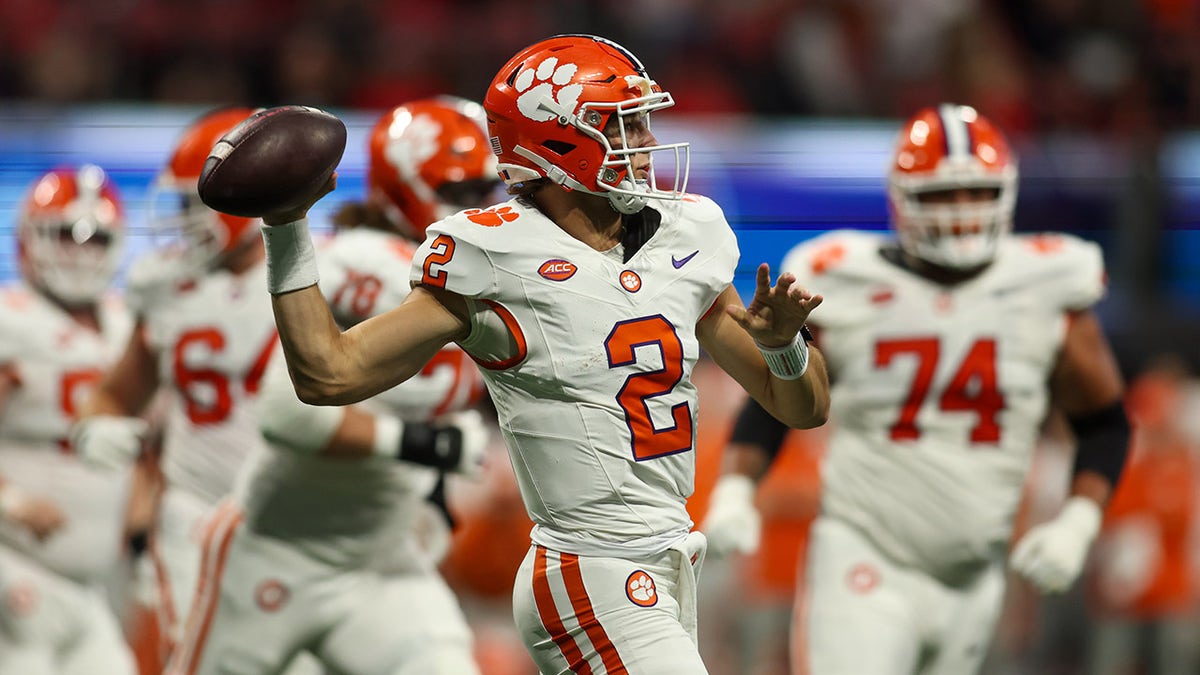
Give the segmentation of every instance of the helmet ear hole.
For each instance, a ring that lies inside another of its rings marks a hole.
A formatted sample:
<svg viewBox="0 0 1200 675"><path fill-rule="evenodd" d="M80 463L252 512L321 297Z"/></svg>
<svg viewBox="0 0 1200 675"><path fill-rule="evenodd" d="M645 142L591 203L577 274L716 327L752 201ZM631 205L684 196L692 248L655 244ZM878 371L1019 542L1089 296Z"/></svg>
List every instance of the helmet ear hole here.
<svg viewBox="0 0 1200 675"><path fill-rule="evenodd" d="M543 143L543 147L560 156L565 156L575 150L579 146L563 141L549 139Z"/></svg>

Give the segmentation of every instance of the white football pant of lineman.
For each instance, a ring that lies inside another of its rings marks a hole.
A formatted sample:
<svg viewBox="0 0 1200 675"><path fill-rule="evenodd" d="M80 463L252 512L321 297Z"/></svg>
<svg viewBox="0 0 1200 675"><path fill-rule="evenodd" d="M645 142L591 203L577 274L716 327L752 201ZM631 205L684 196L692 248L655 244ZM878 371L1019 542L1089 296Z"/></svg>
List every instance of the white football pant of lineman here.
<svg viewBox="0 0 1200 675"><path fill-rule="evenodd" d="M87 587L41 569L0 546L0 675L92 675L99 673L118 675L133 675L136 671L132 656L125 647L125 641L102 589Z"/></svg>
<svg viewBox="0 0 1200 675"><path fill-rule="evenodd" d="M803 628L793 633L807 644L792 644L793 671L817 675L968 675L978 672L990 644L994 627L1000 613L1005 583L1003 561L998 560L963 587L950 587L925 574L893 564L873 547L864 536L846 523L822 516L813 525L805 585L808 606L795 610Z"/></svg>
<svg viewBox="0 0 1200 675"><path fill-rule="evenodd" d="M169 675L256 675L280 672L284 664L303 651L308 649L335 672L362 675L468 675L479 671L471 657L471 632L452 592L436 573L403 575L373 570L349 570L326 564L280 541L251 533L242 524L243 514L236 504L230 500L218 508L205 536L201 589L195 599L186 632L203 631L203 654L192 653L186 642L173 657Z"/></svg>

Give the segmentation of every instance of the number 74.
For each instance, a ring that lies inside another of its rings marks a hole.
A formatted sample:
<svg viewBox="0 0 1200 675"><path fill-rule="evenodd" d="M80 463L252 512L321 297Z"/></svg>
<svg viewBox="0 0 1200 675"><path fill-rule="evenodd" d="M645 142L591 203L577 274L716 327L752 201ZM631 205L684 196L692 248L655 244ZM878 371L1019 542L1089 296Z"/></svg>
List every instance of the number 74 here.
<svg viewBox="0 0 1200 675"><path fill-rule="evenodd" d="M993 338L981 338L972 345L938 400L940 410L975 412L979 420L971 432L970 439L972 443L999 443L1000 429L996 414L1005 407L1004 396L997 387L996 344ZM890 437L896 441L916 440L921 435L916 420L919 411L929 394L940 354L940 341L937 337L879 340L875 346L874 366L878 369L888 367L896 358L911 355L917 359L912 383L897 420L890 428Z"/></svg>

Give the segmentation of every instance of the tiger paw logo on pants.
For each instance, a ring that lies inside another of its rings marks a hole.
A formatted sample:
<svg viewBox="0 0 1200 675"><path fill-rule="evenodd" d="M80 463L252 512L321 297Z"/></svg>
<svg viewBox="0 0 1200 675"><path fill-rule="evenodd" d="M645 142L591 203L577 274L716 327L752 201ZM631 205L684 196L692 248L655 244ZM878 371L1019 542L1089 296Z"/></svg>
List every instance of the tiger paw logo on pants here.
<svg viewBox="0 0 1200 675"><path fill-rule="evenodd" d="M636 570L626 580L626 594L630 601L641 607L650 607L655 605L658 599L655 584L649 574L641 570Z"/></svg>
<svg viewBox="0 0 1200 675"><path fill-rule="evenodd" d="M536 69L531 68L522 70L514 82L515 89L521 92L517 99L517 107L525 117L538 122L545 122L555 119L559 112L541 106L543 99L549 99L568 111L574 111L584 88L581 84L569 84L578 69L577 64L569 63L559 64L557 57L551 56L538 65Z"/></svg>

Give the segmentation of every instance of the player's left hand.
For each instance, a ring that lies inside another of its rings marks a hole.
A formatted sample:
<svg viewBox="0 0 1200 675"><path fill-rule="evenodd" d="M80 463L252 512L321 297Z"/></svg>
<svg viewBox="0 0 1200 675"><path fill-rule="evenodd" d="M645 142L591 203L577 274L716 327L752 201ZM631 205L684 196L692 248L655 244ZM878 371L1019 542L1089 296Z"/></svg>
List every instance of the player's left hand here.
<svg viewBox="0 0 1200 675"><path fill-rule="evenodd" d="M796 276L789 272L782 273L773 287L770 282L769 264L763 263L758 268L756 276L756 290L753 298L747 307L740 307L735 304L727 306L726 312L763 347L780 347L790 344L805 323L810 313L823 302L823 297L811 293L796 283Z"/></svg>
<svg viewBox="0 0 1200 675"><path fill-rule="evenodd" d="M1069 589L1081 572L1091 544L1099 531L1102 518L1101 510L1094 500L1080 496L1070 498L1055 519L1031 528L1017 543L1010 559L1010 567L1043 593L1060 593Z"/></svg>

